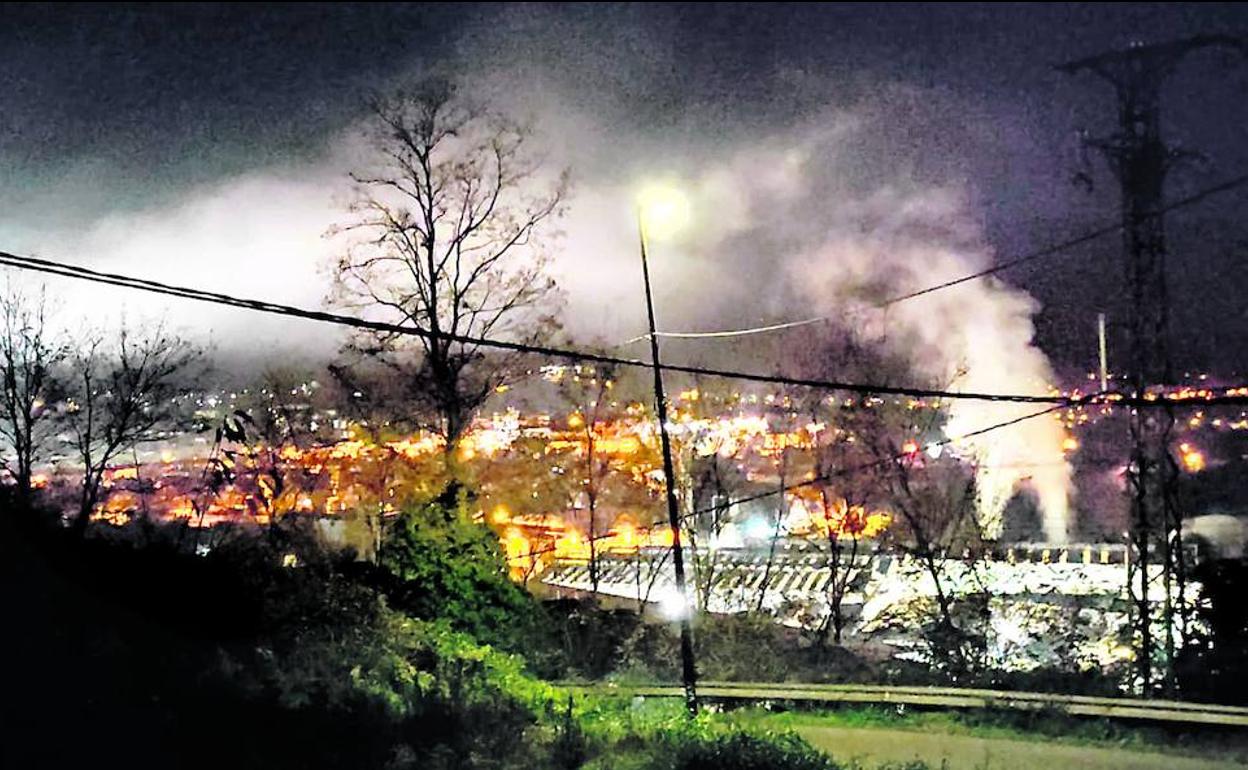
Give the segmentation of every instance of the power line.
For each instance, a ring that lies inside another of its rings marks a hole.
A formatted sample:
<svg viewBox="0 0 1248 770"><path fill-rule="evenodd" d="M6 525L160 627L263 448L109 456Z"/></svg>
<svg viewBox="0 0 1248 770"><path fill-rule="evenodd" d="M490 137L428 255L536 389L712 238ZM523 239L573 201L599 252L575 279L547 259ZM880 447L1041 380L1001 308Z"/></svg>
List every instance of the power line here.
<svg viewBox="0 0 1248 770"><path fill-rule="evenodd" d="M780 330L799 327L830 320L830 317L821 316L807 319L736 330L705 332L659 332L655 335L662 338L693 339L731 337L746 336ZM641 335L625 341L620 345L632 344L647 339L649 335Z"/></svg>
<svg viewBox="0 0 1248 770"><path fill-rule="evenodd" d="M252 299L113 273L102 272L76 265L0 251L0 265L196 301L386 333L446 340L464 344L575 361L652 369L651 362L578 350L484 338L366 319L267 301ZM917 399L966 400L1002 403L1023 403L1071 406L1087 402L1072 397L990 393L845 382L764 374L677 364L662 364L660 368L672 372L776 385L786 385L853 393L866 396L904 396ZM1165 400L1130 397L1123 394L1107 394L1115 404L1142 407L1166 406ZM1248 404L1248 396L1225 395L1191 402L1197 405Z"/></svg>
<svg viewBox="0 0 1248 770"><path fill-rule="evenodd" d="M688 519L770 497L880 466L901 461L913 456L915 452L905 452L878 459L849 468L816 475L802 481L774 488L689 512L678 518L682 523ZM1066 405L1057 405L952 437L947 437L938 441L929 442L927 446L945 446L1002 429L1062 410ZM530 559L554 552L558 548L553 546L526 554L508 557L508 563L522 559ZM585 542L594 542L609 539L614 535L607 534L588 538ZM1085 397L1079 401L1088 403L1102 394Z"/></svg>
<svg viewBox="0 0 1248 770"><path fill-rule="evenodd" d="M681 521L734 506L763 499L853 473L873 468L877 466L900 461L912 456L914 452L905 452L832 473L817 475L808 479L693 511L680 517ZM924 448L932 446L945 446L1002 429L1073 406L1096 403L1107 394L1097 393L1077 399L1070 405L1057 405L966 433L927 443ZM509 562L517 559L534 557L553 552L552 548L508 558ZM612 534L588 538L586 542L610 539ZM1241 385L1228 389L1240 391L1248 390L1248 385ZM1020 464L1019 467L1035 467L1037 464ZM1014 467L1004 465L980 467Z"/></svg>
<svg viewBox="0 0 1248 770"><path fill-rule="evenodd" d="M1124 224L1120 222L1105 226L988 268L921 289L870 304L867 308L852 310L847 314L852 315L866 309L881 309L991 275L1034 261L1056 255L1072 248L1122 230ZM690 339L706 339L729 338L783 330L835 320L833 316L822 316L802 320L742 329L706 332L659 332L657 336L665 338ZM1248 183L1248 175L1241 175L1170 203L1150 213L1148 218L1156 218L1168 212L1192 205L1215 195L1231 190ZM630 344L647 338L643 335L629 340L622 344Z"/></svg>
<svg viewBox="0 0 1248 770"><path fill-rule="evenodd" d="M387 333L448 340L458 343L577 361L652 369L651 362L571 349L521 343L427 330L419 327L371 320L266 301L251 299L119 274L99 271L75 265L0 251L0 265L209 303ZM675 364L662 364L662 370L760 383L799 386L856 393L862 395L891 395L917 398L974 400L991 402L1068 404L1072 401L1068 397L970 392L952 392L946 390L844 382L753 373Z"/></svg>
<svg viewBox="0 0 1248 770"><path fill-rule="evenodd" d="M878 459L849 469L844 469L828 474L818 474L801 482L779 487L736 500L728 504L737 505L771 497L781 493L790 491L826 481L852 473L903 460L913 455L913 451ZM1058 405L1024 415L970 432L928 443L927 446L937 446L941 447L1015 425L1025 421L1050 414L1067 407ZM705 514L723 508L725 504L695 511L691 515ZM1085 399L1090 402L1094 397L1090 396Z"/></svg>

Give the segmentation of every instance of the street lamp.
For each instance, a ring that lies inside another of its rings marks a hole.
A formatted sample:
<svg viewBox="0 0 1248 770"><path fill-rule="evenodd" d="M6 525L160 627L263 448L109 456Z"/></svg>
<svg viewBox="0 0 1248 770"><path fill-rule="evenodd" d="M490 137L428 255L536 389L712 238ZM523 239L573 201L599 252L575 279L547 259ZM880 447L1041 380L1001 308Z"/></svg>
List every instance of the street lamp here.
<svg viewBox="0 0 1248 770"><path fill-rule="evenodd" d="M648 263L648 232L660 237L671 235L689 220L689 204L687 198L673 187L653 186L643 191L638 200L638 222L640 250L647 308L655 397L661 444L669 523L672 533L672 551L677 595L683 603L688 597L684 567L679 510L675 490L675 478L670 439L667 427L667 412ZM696 676L690 612L680 613L680 635L683 685L686 705L691 714L697 714Z"/></svg>
<svg viewBox="0 0 1248 770"><path fill-rule="evenodd" d="M655 184L642 189L638 197L639 215L643 241L648 237L663 239L669 238L688 224L691 217L691 208L688 198L678 189L672 186Z"/></svg>

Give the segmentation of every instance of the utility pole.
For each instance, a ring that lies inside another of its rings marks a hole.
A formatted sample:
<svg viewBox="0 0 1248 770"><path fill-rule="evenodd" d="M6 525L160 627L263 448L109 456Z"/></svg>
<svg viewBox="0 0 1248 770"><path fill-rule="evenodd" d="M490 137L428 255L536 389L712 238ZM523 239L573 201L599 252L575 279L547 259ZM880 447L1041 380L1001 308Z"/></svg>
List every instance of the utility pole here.
<svg viewBox="0 0 1248 770"><path fill-rule="evenodd" d="M1173 384L1169 346L1169 314L1165 264L1166 251L1163 215L1165 174L1182 153L1167 146L1161 137L1160 98L1162 84L1189 52L1214 47L1228 47L1245 54L1245 43L1237 37L1207 35L1153 45L1136 44L1124 50L1107 52L1061 65L1057 69L1069 74L1092 72L1110 83L1116 91L1119 125L1116 134L1088 142L1103 154L1120 185L1126 281L1131 303L1128 315L1128 376L1133 397L1147 399L1149 386ZM1135 559L1127 587L1133 598L1137 643L1137 673L1145 696L1153 690L1152 660L1154 648L1150 595L1150 549L1160 545L1164 583L1163 612L1166 690L1172 694L1177 687L1173 664L1175 651L1172 577L1178 576L1180 628L1184 615L1184 574L1181 513L1176 506L1175 487L1178 469L1169 446L1175 419L1172 408L1160 410L1131 409L1129 425L1132 447L1128 476L1132 497L1129 536Z"/></svg>
<svg viewBox="0 0 1248 770"><path fill-rule="evenodd" d="M648 263L647 233L644 214L638 213L640 250L645 286L657 416L659 427L665 484L668 516L673 538L672 553L674 576L681 609L680 622L680 644L682 667L682 678L686 706L691 715L698 714L698 703L696 691L696 670L693 647L691 613L685 575L679 509L675 488L675 474L669 433L667 427L667 404L665 395Z"/></svg>
<svg viewBox="0 0 1248 770"><path fill-rule="evenodd" d="M1098 313L1098 338L1099 370L1101 389L1101 393L1108 393L1108 388L1107 341L1106 338L1106 315L1103 313Z"/></svg>

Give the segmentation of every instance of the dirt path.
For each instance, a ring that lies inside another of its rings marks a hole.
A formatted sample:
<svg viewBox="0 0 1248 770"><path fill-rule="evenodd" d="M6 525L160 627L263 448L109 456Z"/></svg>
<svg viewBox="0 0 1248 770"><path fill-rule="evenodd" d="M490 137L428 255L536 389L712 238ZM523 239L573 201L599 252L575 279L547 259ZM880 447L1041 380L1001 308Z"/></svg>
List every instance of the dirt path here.
<svg viewBox="0 0 1248 770"><path fill-rule="evenodd" d="M934 769L945 767L952 770L1243 770L1246 766L1237 763L1128 750L1063 744L888 729L794 726L795 730L815 746L842 760L857 758L869 767L885 762L900 762L921 759Z"/></svg>

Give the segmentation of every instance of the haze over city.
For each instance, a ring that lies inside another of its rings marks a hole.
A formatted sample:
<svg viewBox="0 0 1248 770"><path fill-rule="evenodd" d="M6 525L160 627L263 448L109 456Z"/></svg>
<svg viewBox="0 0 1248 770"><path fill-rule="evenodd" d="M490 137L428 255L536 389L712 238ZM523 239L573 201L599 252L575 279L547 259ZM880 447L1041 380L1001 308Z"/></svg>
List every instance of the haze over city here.
<svg viewBox="0 0 1248 770"><path fill-rule="evenodd" d="M1122 737L1133 753L1099 742L1070 766L1161 767L1171 738L1197 767L1234 767L1247 756L1248 701L1229 684L1248 667L1241 585L1248 575L1248 345L1242 206L1248 185L1248 11L1235 4L9 4L0 8L0 437L9 597L33 635L12 648L55 684L24 678L2 714L16 766L67 766L99 751L137 764L362 767L696 767L726 753L765 767L873 767L903 761L971 767L959 732L989 708L1006 765L1027 767L1026 741L1073 745L1091 735ZM61 747L34 728L61 693L90 740ZM229 710L223 729L258 742L248 756L221 742L195 757L196 724ZM114 711L164 725L168 739L119 739L99 720ZM950 721L947 730L870 710L894 701ZM921 725L949 739L934 749L896 738ZM1048 734L1028 723L1021 703L1060 715ZM859 717L879 733L858 753L849 731ZM175 587L202 581L204 595L183 602Z"/></svg>

